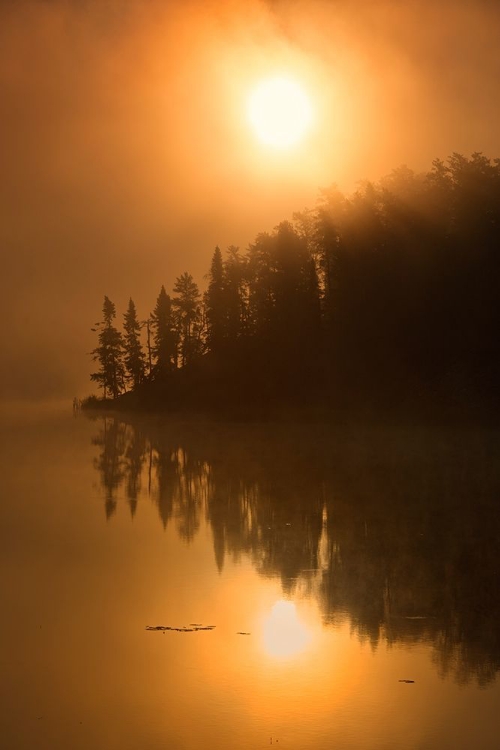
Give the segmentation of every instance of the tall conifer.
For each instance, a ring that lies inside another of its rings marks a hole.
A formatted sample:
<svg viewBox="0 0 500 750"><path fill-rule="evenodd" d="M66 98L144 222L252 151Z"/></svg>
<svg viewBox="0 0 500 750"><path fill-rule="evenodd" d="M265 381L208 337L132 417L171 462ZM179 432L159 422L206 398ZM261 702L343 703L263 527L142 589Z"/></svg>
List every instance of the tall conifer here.
<svg viewBox="0 0 500 750"><path fill-rule="evenodd" d="M163 377L175 369L177 360L177 335L175 330L172 312L172 305L170 296L166 292L165 287L162 285L154 310L151 316L151 324L153 335L153 343L152 352L155 362L153 369L153 377Z"/></svg>
<svg viewBox="0 0 500 750"><path fill-rule="evenodd" d="M99 345L92 352L93 360L99 362L99 370L91 374L91 380L98 382L103 389L104 399L108 396L115 398L123 391L125 371L123 362L122 341L122 336L113 324L116 314L115 304L105 295L102 312L103 320L96 325L99 332Z"/></svg>
<svg viewBox="0 0 500 750"><path fill-rule="evenodd" d="M144 379L145 373L145 358L140 339L141 326L137 318L136 306L130 297L127 311L124 315L124 330L125 332L123 344L126 379L133 389L137 388Z"/></svg>
<svg viewBox="0 0 500 750"><path fill-rule="evenodd" d="M200 295L198 287L191 274L186 272L177 278L173 290L176 295L171 302L176 312L180 349L181 367L189 364L200 349L199 326L201 314L200 309Z"/></svg>
<svg viewBox="0 0 500 750"><path fill-rule="evenodd" d="M210 351L217 353L221 350L226 331L226 319L227 313L225 301L224 274L222 256L219 246L217 246L214 252L209 273L209 282L205 297L207 336L207 343Z"/></svg>

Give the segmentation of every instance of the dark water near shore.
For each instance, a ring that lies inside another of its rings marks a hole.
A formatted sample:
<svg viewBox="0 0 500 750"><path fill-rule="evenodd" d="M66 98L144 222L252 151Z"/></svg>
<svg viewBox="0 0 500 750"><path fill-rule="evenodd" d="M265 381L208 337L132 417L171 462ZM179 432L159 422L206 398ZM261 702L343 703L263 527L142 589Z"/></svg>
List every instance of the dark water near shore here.
<svg viewBox="0 0 500 750"><path fill-rule="evenodd" d="M477 430L287 425L162 424L154 420L126 423L110 417L90 419L65 412L3 414L1 433L0 571L2 594L0 715L2 746L9 748L135 750L280 747L297 749L497 749L500 726L500 557L500 433ZM178 629L149 631L147 625Z"/></svg>

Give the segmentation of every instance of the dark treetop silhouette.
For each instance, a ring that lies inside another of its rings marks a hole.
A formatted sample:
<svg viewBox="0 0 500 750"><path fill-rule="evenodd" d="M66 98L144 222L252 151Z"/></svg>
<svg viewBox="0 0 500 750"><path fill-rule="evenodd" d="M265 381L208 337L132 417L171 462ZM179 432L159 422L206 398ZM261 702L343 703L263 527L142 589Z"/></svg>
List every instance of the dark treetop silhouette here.
<svg viewBox="0 0 500 750"><path fill-rule="evenodd" d="M334 187L323 191L317 208L294 214L292 222L283 221L270 233L260 233L244 253L231 246L225 255L215 248L203 299L188 272L176 279L171 299L163 285L148 323L148 369L140 340L140 327L132 300L126 313L124 337L114 328L115 306L105 297L98 347L92 353L100 368L90 377L101 385L104 399L113 399L113 407L234 412L261 415L282 407L351 409L433 407L499 412L496 385L500 374L498 334L500 327L500 162L475 153L469 158L454 153L446 162L436 160L428 174L417 174L402 166L377 184L363 183L353 195L345 196ZM87 405L104 404L97 399L89 399Z"/></svg>

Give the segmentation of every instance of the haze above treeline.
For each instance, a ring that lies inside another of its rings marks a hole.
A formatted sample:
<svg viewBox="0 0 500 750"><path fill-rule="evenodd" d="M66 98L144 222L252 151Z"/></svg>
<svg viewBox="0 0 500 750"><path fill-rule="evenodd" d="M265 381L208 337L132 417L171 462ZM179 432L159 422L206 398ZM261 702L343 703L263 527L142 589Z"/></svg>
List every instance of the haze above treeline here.
<svg viewBox="0 0 500 750"><path fill-rule="evenodd" d="M10 398L84 395L88 387L88 353L95 343L89 326L107 293L122 311L131 295L140 310L151 310L161 282L168 286L188 268L201 286L215 246L238 245L244 250L260 231L271 230L295 211L315 205L319 188L335 183L350 194L360 179L377 180L404 162L417 172L428 170L432 160L454 152L500 154L497 91L500 69L500 53L497 42L500 9L489 3L416 2L399 5L392 3L202 2L26 2L18 0L0 6L0 58L2 170L0 239L2 256L2 314L9 324L3 328L0 397ZM303 81L318 109L318 128L300 148L286 154L271 153L256 144L245 120L245 98L254 82L278 69L288 71Z"/></svg>
<svg viewBox="0 0 500 750"><path fill-rule="evenodd" d="M244 254L234 245L224 254L216 247L207 276L208 284L204 296L188 271L176 278L172 297L162 285L153 311L144 320L130 298L120 333L115 304L105 295L101 319L95 325L98 342L92 353L96 367L90 378L102 388L101 397L123 408L205 412L264 419L290 407L335 414L415 415L436 417L484 415L494 419L500 405L497 390L500 368L498 333L500 326L500 162L476 153L469 158L454 153L446 162L435 160L429 173L418 175L402 167L379 183L367 182L349 197L333 187L324 192L318 208L295 213L293 222L283 221L271 232L260 232Z"/></svg>

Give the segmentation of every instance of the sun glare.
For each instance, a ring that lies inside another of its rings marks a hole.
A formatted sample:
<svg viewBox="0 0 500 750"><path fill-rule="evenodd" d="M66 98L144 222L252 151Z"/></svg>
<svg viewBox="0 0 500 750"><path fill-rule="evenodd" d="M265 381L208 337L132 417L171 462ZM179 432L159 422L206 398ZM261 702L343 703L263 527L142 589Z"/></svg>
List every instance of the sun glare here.
<svg viewBox="0 0 500 750"><path fill-rule="evenodd" d="M263 637L265 649L270 656L281 658L291 657L303 651L311 641L312 635L298 617L295 604L291 601L281 600L275 603L263 626Z"/></svg>
<svg viewBox="0 0 500 750"><path fill-rule="evenodd" d="M313 122L313 113L310 100L301 86L295 80L280 76L264 80L251 93L248 103L248 114L249 120L257 136L262 143L277 149L286 149L298 143L305 135Z"/></svg>

